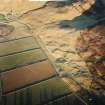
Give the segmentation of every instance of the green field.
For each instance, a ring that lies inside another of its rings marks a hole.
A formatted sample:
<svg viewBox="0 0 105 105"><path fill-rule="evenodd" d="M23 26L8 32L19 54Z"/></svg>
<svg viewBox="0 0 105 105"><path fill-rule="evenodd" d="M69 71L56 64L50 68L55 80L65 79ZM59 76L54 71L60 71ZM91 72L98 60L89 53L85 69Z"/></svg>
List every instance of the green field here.
<svg viewBox="0 0 105 105"><path fill-rule="evenodd" d="M47 103L48 103L48 102L60 97L67 94L71 93L71 92L68 88L67 86L60 78L56 77L57 78L50 79L40 83L24 89L18 90L18 91L6 94L6 96L4 96L5 101L5 105L38 105L44 103L42 104Z"/></svg>
<svg viewBox="0 0 105 105"><path fill-rule="evenodd" d="M0 44L0 56L6 55L14 53L23 51L36 48L39 48L39 45L38 44L33 37L25 37L27 38L16 39L18 40L9 41L1 43Z"/></svg>
<svg viewBox="0 0 105 105"><path fill-rule="evenodd" d="M46 55L41 51L43 50L37 49L33 50L32 50L24 52L11 55L8 56L0 57L0 72L1 72L11 69L15 68L22 65L25 65L35 62L46 59L47 58Z"/></svg>
<svg viewBox="0 0 105 105"><path fill-rule="evenodd" d="M87 105L83 103L85 102L83 102L76 96L72 94L70 95L68 95L53 101L48 103L49 104L44 104L47 105Z"/></svg>

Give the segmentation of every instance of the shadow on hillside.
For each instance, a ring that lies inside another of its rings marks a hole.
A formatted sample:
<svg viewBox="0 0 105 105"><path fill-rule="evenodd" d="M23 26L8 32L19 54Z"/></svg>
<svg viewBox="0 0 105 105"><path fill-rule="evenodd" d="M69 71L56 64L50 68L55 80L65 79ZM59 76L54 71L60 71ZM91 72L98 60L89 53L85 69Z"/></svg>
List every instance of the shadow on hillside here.
<svg viewBox="0 0 105 105"><path fill-rule="evenodd" d="M72 5L72 4L77 2L81 2L81 3L85 1L83 0L64 0L58 1L60 0L56 1L50 1L49 0L48 5L53 6L57 8L59 7L63 7Z"/></svg>
<svg viewBox="0 0 105 105"><path fill-rule="evenodd" d="M101 94L98 94L98 92L93 90L88 90L84 88L83 88L75 94L77 94L77 95L81 97L81 99L82 99L89 105L105 105L105 99L104 101L105 96Z"/></svg>
<svg viewBox="0 0 105 105"><path fill-rule="evenodd" d="M95 4L92 5L90 9L82 13L83 14L79 16L74 18L75 19L69 20L61 20L60 23L59 21L57 25L61 28L67 29L68 28L75 28L77 30L85 29L86 28L90 28L100 24L105 24L105 19L104 18L105 14L105 10L104 7L105 9L105 4L103 4L101 0L96 0Z"/></svg>

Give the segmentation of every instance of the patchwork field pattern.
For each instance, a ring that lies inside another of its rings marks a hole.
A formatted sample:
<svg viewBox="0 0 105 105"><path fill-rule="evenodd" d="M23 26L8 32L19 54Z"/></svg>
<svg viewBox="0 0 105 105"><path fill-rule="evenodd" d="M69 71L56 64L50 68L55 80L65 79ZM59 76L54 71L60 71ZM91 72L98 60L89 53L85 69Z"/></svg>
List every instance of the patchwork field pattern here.
<svg viewBox="0 0 105 105"><path fill-rule="evenodd" d="M75 95L72 94L72 92L66 83L59 77L53 64L49 58L49 57L50 56L45 53L46 52L37 41L34 37L30 36L26 37L24 37L12 40L4 41L5 42L0 42L0 82L1 89L0 87L1 93L0 100L0 104L5 105L75 105L79 103L79 105L84 105L84 103L78 99Z"/></svg>
<svg viewBox="0 0 105 105"><path fill-rule="evenodd" d="M15 93L15 91L18 93L17 91L19 91L23 88L26 90L25 88L27 88L42 81L47 80L57 75L57 74L54 67L53 66L50 62L47 55L45 54L43 50L38 43L36 39L31 36L27 36L29 37L23 37L18 39L10 40L2 42L0 42L0 72L1 76L0 77L1 83L2 97L8 96L7 94ZM14 96L9 97L10 98ZM13 99L12 101L14 101ZM10 105L12 105L11 103Z"/></svg>

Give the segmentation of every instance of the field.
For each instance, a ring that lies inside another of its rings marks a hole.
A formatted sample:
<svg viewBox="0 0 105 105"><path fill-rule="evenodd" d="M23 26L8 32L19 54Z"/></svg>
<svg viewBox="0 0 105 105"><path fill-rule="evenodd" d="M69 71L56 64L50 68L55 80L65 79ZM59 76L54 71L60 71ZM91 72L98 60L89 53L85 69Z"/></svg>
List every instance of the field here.
<svg viewBox="0 0 105 105"><path fill-rule="evenodd" d="M2 57L0 57L0 68L1 66L0 70L1 72L4 71L8 70L13 69L20 66L30 64L31 63L40 61L46 59L46 57L44 53L39 49L35 49L37 50L32 50L24 52L11 55Z"/></svg>
<svg viewBox="0 0 105 105"><path fill-rule="evenodd" d="M35 41L33 37L24 37L19 39L3 42L5 43L0 43L0 50L1 48L0 52L0 56L11 54L18 52L20 52L31 49L38 48L39 48L39 46L36 41Z"/></svg>
<svg viewBox="0 0 105 105"><path fill-rule="evenodd" d="M19 90L15 92L14 92L4 95L5 103L5 105L26 105L27 102L27 105L38 105L44 103L42 104L49 102L49 101L53 101L54 99L59 98L62 96L64 96L70 93L71 93L67 86L62 80L57 77L52 79L47 80L35 85Z"/></svg>
<svg viewBox="0 0 105 105"><path fill-rule="evenodd" d="M26 66L15 69L13 71L2 73L1 78L1 79L3 83L3 88L4 92L7 92L15 90L21 88L25 86L27 86L31 84L34 84L38 82L43 81L56 75L56 71L54 69L48 61L44 61L42 62L37 63L30 65Z"/></svg>

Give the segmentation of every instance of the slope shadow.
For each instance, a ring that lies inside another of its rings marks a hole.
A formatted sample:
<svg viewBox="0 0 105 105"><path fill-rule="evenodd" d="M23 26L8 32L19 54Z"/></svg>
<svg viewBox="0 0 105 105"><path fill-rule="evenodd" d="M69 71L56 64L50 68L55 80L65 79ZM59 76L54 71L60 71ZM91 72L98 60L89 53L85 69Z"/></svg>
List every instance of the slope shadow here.
<svg viewBox="0 0 105 105"><path fill-rule="evenodd" d="M104 15L105 12L104 7L105 9L105 4L102 4L104 3L100 0L96 0L95 4L92 5L90 9L84 12L79 16L78 16L71 20L63 20L59 21L57 25L60 27L58 28L66 28L64 29L69 28L75 28L77 30L85 29L86 28L90 28L100 24L103 24L104 26L105 22L105 17L104 19L105 13Z"/></svg>
<svg viewBox="0 0 105 105"><path fill-rule="evenodd" d="M81 96L81 100L82 99L89 105L105 105L105 99L104 101L105 96L98 92L98 90L91 90L83 88L80 88L82 89L75 94L78 95L80 98ZM104 92L104 91L103 90L103 92Z"/></svg>
<svg viewBox="0 0 105 105"><path fill-rule="evenodd" d="M56 1L49 1L47 4L51 6L54 6L55 8L68 6L72 5L72 4L77 2L81 2L81 3L85 1L83 0L63 0L59 1L60 0Z"/></svg>

